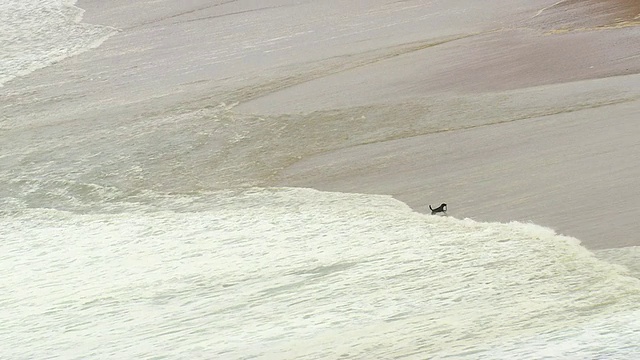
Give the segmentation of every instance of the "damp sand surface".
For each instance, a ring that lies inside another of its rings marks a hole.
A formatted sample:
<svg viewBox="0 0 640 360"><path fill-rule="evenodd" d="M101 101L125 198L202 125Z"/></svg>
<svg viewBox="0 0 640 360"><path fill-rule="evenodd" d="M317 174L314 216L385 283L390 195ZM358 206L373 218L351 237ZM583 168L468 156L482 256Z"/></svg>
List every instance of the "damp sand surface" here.
<svg viewBox="0 0 640 360"><path fill-rule="evenodd" d="M2 87L3 175L8 179L34 178L114 186L126 192L141 189L183 192L253 186L299 186L324 190L393 195L420 212L428 212L428 205L448 202L450 216L487 221L531 221L577 238L591 249L639 245L640 190L637 185L640 144L634 135L640 125L640 51L637 3L628 1L493 1L481 4L473 2L371 2L364 5L334 0L322 4L275 1L260 6L248 1L171 3L164 7L118 1L108 3L87 0L76 3L85 10L83 21L119 31L98 48L16 79ZM25 190L13 179L6 192Z"/></svg>

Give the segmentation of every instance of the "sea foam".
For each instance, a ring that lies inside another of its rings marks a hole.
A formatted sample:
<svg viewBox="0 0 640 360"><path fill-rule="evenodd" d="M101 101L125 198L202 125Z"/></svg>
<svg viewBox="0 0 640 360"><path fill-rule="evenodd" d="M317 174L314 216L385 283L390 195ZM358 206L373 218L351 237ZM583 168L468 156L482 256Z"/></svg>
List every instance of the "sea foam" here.
<svg viewBox="0 0 640 360"><path fill-rule="evenodd" d="M83 11L75 6L76 0L8 0L0 3L0 59L0 86L16 77L26 75L34 71L98 46L116 32L115 28L81 23Z"/></svg>
<svg viewBox="0 0 640 360"><path fill-rule="evenodd" d="M345 358L473 358L630 358L640 352L640 318L636 305L640 298L640 282L623 268L598 260L576 240L530 223L486 223L417 213L389 196L332 193L292 188L255 189L182 195L146 193L104 203L103 209L91 213L39 208L21 208L0 219L0 276L3 280L0 303L12 310L1 313L3 347L0 357L38 358L55 354L68 359L107 356L145 358L160 354L175 357L294 359Z"/></svg>

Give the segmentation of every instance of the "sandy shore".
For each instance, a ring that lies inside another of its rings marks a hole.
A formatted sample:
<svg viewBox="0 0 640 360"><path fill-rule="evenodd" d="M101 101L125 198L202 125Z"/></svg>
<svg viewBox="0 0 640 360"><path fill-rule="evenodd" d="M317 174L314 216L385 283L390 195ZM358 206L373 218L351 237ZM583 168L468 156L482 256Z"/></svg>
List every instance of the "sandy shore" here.
<svg viewBox="0 0 640 360"><path fill-rule="evenodd" d="M449 215L487 221L531 221L579 238L592 249L640 245L640 188L637 180L640 176L640 122L640 7L637 1L502 1L474 2L371 1L366 4L339 0L303 3L274 0L261 5L251 1L168 3L165 7L143 2L80 0L87 22L117 27L121 31L94 50L13 81L2 89L4 118L12 133L5 133L5 148L17 154L30 154L23 163L39 171L53 159L68 162L69 171L59 175L80 181L127 188L147 188L168 191L212 190L232 186L300 186L334 191L391 194L419 211L428 211L428 204L449 203ZM229 103L229 122L213 124L208 110ZM63 135L75 150L46 148L47 139L58 141ZM33 153L33 143L44 144L40 161ZM167 122L197 113L200 118Z"/></svg>
<svg viewBox="0 0 640 360"><path fill-rule="evenodd" d="M529 221L554 228L559 232L579 238L591 249L639 245L638 224L640 193L637 183L640 173L637 163L640 152L637 135L639 129L640 101L635 101L498 124L418 136L342 149L304 159L281 172L277 185L311 186L323 190L391 194L421 212L429 212L428 206L447 202L450 215L461 218L467 217L484 221Z"/></svg>
<svg viewBox="0 0 640 360"><path fill-rule="evenodd" d="M429 212L428 205L448 202L451 215L486 221L531 221L581 239L586 246L593 249L639 245L640 191L638 187L640 146L637 134L640 129L640 76L640 57L639 28L635 27L640 10L636 1L556 2L504 28L458 39L395 59L369 65L366 70L357 69L297 85L242 105L241 109L256 112L308 112L345 106L344 93L334 89L348 89L348 103L362 106L386 104L417 109L387 120L394 123L430 121L432 128L416 126L414 133L395 139L329 151L302 159L279 173L275 185L308 186L324 190L391 194L419 211Z"/></svg>

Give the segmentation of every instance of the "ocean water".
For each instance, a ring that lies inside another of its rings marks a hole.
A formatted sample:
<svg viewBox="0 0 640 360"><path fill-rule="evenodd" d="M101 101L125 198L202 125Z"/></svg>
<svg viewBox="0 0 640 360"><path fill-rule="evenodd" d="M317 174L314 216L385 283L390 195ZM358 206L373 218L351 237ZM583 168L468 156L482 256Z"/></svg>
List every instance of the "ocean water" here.
<svg viewBox="0 0 640 360"><path fill-rule="evenodd" d="M34 71L90 49L98 46L110 36L117 32L113 28L82 23L82 10L74 6L76 0L3 0L0 4L0 86L17 76L26 75Z"/></svg>
<svg viewBox="0 0 640 360"><path fill-rule="evenodd" d="M0 274L1 282L0 303L6 311L0 313L1 358L208 358L315 359L338 358L459 358L480 359L601 358L634 359L640 351L640 281L627 269L597 259L574 239L558 235L548 228L522 223L486 223L416 213L402 203L387 196L332 193L296 188L256 188L194 194L170 195L147 192L103 201L89 212L15 206L0 217Z"/></svg>
<svg viewBox="0 0 640 360"><path fill-rule="evenodd" d="M127 124L102 123L97 127L73 123L50 128L22 130L14 118L1 125L0 166L0 359L162 359L445 359L636 359L640 353L640 289L639 248L587 251L577 239L559 235L550 229L527 223L490 223L421 214L389 196L335 193L301 188L259 188L236 180L248 172L240 160L265 160L256 153L283 147L281 155L304 146L273 137L255 149L259 137L281 128L277 117L239 116L230 105L214 104L206 109L162 113ZM51 64L95 47L114 33L115 29L81 23L81 11L72 2L11 0L0 3L0 84ZM164 182L178 182L169 175L185 173L180 191L163 191ZM227 190L202 190L205 179ZM259 132L251 125L258 122L270 124ZM199 164L180 171L181 161ZM271 170L259 168L255 179Z"/></svg>

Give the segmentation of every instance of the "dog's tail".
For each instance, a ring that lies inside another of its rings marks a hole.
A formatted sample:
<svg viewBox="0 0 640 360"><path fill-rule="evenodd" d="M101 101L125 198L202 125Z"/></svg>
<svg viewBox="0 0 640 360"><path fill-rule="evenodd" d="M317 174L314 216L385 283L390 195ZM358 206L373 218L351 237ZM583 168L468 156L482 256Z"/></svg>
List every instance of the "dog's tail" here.
<svg viewBox="0 0 640 360"><path fill-rule="evenodd" d="M431 206L430 204L429 206L429 208L432 212L434 210Z"/></svg>

